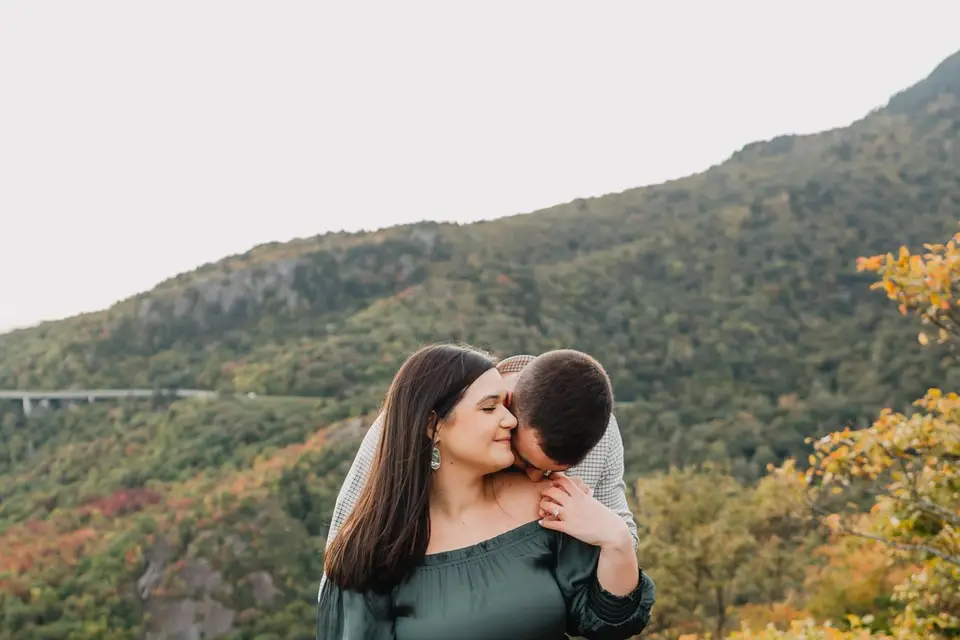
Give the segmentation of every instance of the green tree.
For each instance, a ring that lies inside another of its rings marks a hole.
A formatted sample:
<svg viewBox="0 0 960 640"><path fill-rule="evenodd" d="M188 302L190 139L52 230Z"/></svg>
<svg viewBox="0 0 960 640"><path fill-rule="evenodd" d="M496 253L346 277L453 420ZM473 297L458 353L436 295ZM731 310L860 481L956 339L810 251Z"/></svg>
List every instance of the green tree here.
<svg viewBox="0 0 960 640"><path fill-rule="evenodd" d="M638 481L637 491L645 497L641 519L647 527L640 537L639 555L646 570L657 577L658 601L651 630L694 628L714 630L719 636L728 626L730 609L743 588L743 568L758 547L750 530L753 514L748 503L747 491L733 478L709 466L705 472L675 469Z"/></svg>

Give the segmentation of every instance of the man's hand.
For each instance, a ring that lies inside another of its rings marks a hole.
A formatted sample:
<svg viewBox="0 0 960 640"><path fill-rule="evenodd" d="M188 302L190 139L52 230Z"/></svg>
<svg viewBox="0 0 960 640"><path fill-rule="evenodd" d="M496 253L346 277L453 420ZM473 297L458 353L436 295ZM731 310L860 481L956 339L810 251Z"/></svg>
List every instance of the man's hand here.
<svg viewBox="0 0 960 640"><path fill-rule="evenodd" d="M567 477L576 486L590 497L593 495L593 489L587 486L583 479L578 476L567 476L562 470L557 472L552 472L549 477L552 480L562 477Z"/></svg>
<svg viewBox="0 0 960 640"><path fill-rule="evenodd" d="M587 486L583 480L583 479L577 476L567 476L564 472L558 471L556 472L552 472L547 479L553 481L563 477L567 478L574 483L575 486L588 496L592 497L593 493L593 489ZM542 509L539 509L539 517L543 518L553 514L549 514Z"/></svg>

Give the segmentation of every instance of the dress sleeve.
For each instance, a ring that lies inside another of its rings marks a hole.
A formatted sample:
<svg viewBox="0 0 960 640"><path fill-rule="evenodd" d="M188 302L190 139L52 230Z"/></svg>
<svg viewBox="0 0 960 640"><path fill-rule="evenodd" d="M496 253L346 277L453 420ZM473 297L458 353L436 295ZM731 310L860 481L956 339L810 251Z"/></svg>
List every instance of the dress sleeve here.
<svg viewBox="0 0 960 640"><path fill-rule="evenodd" d="M322 587L318 602L317 621L317 640L395 640L394 625L390 596L346 590L341 590L328 580Z"/></svg>
<svg viewBox="0 0 960 640"><path fill-rule="evenodd" d="M557 532L555 577L565 600L567 611L567 633L572 636L585 638L589 640L626 640L641 632L648 624L655 599L655 584L641 568L637 588L628 596L617 596L608 592L601 587L597 577L597 570L600 552L600 548L586 544L572 537Z"/></svg>

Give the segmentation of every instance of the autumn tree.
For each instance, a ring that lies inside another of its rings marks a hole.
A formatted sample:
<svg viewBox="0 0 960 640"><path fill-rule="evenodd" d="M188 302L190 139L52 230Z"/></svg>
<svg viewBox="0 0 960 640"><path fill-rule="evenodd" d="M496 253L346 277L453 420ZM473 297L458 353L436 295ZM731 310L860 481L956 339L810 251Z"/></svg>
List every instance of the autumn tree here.
<svg viewBox="0 0 960 640"><path fill-rule="evenodd" d="M891 556L889 548L880 542L837 532L828 541L814 549L812 556L814 563L809 569L805 583L803 607L808 614L818 620L832 620L847 628L850 615L867 620L864 624L873 630L889 631L896 616L903 607L893 599L896 587L919 568L916 563L901 562ZM850 524L860 530L870 530L875 514L865 514Z"/></svg>
<svg viewBox="0 0 960 640"><path fill-rule="evenodd" d="M917 409L903 414L886 408L872 425L863 429L843 428L815 442L807 470L800 475L792 461L777 470L782 480L803 475L808 506L836 532L884 544L895 558L922 563L920 568L897 588L896 598L904 608L895 619L890 636L903 639L952 637L960 633L960 466L960 396L934 388L914 404ZM924 326L934 328L936 343L950 343L960 337L960 311L956 294L960 287L960 233L944 245L926 245L927 253L914 255L904 246L898 253L859 259L858 270L875 273L880 278L873 286L898 303L900 313L917 315ZM839 499L856 491L869 493L872 501L870 527L860 526L855 520L861 512L856 503ZM832 637L801 625L784 636L767 629L767 635L744 632L745 639ZM920 345L931 345L930 333L925 329L919 336ZM854 619L854 628L870 621Z"/></svg>

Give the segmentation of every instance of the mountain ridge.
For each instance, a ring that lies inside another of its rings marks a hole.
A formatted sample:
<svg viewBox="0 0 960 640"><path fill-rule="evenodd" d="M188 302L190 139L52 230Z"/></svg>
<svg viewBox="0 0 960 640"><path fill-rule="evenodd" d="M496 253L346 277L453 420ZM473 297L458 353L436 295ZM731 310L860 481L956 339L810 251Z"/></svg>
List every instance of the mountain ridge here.
<svg viewBox="0 0 960 640"><path fill-rule="evenodd" d="M892 97L886 106L845 127L814 134L781 136L744 145L725 161L690 176L614 194L578 199L534 212L468 224L417 222L368 232L326 233L285 243L270 242L174 276L107 309L0 336L0 353L18 360L16 343L44 342L49 336L85 353L86 361L114 353L150 359L186 343L207 347L210 340L261 322L272 342L279 343L296 335L317 341L344 329L352 314L437 279L458 283L482 278L481 271L503 268L505 277L531 285L548 266L617 247L644 246L654 236L658 247L680 246L684 236L707 228L733 235L761 209L791 208L791 204L821 197L825 191L840 193L853 190L839 179L848 174L862 194L877 189L906 206L915 206L918 197L934 200L925 183L948 179L959 162L950 136L956 136L957 88L949 73L960 53L944 61L927 77ZM138 378L140 383L197 387L203 376L160 381L156 375ZM21 377L0 366L0 383L7 387L22 385ZM882 235L859 248L864 252L884 250ZM849 211L838 225L848 229L857 224ZM906 96L914 111L893 108ZM890 221L879 221L888 226L888 238L896 237ZM922 146L910 138L918 133L926 137ZM71 372L86 382L83 366ZM925 159L934 150L941 166ZM892 204L875 201L870 206L884 209ZM207 372L208 383L220 377L216 372ZM851 265L856 256L848 250L845 260ZM240 354L250 351L241 345L231 350ZM305 318L309 314L317 321L311 326ZM36 365L38 353L26 359ZM946 232L942 223L933 235ZM537 314L528 309L527 321Z"/></svg>
<svg viewBox="0 0 960 640"><path fill-rule="evenodd" d="M752 141L735 150L725 159L699 171L655 184L633 187L617 192L577 198L570 201L528 212L511 214L494 219L467 223L439 222L425 220L360 231L329 231L307 237L296 238L286 242L270 241L255 245L243 252L229 255L203 263L195 268L168 277L149 289L131 295L106 308L40 322L33 326L14 328L0 336L38 329L43 326L97 315L176 285L193 277L200 277L211 271L227 268L236 263L271 261L264 255L272 252L288 255L293 252L311 253L310 244L315 249L327 248L333 243L343 245L376 243L382 240L384 235L423 228L449 228L481 226L527 216L543 216L573 207L582 212L588 212L591 202L618 196L624 196L648 189L662 188L710 173L731 163L755 157L773 157L783 155L794 149L797 143L821 140L824 136L853 129L866 120L879 114L888 113L900 115L928 107L934 99L945 94L960 96L960 50L943 61L927 76L913 85L893 95L885 105L874 110L849 125L834 127L813 133L776 135L771 138Z"/></svg>
<svg viewBox="0 0 960 640"><path fill-rule="evenodd" d="M627 403L666 386L654 373L696 378L679 353L708 370L731 355L726 339L737 343L765 335L757 359L800 357L797 348L817 352L815 332L834 314L825 310L846 301L877 308L869 295L856 289L866 281L852 270L856 256L888 250L891 244L925 241L949 233L960 195L939 187L954 180L960 164L954 140L960 137L959 89L950 72L960 59L959 52L939 64L927 77L891 97L888 104L846 127L806 135L785 135L746 144L723 162L686 177L608 195L577 199L535 212L468 224L418 222L362 232L330 232L285 243L270 242L174 276L107 309L0 336L0 387L23 388L118 385L220 389L224 391L311 395L333 399L347 386L359 409L369 410L403 354L428 340L472 340L503 351L533 351L575 344L587 349L604 344L602 333L612 331L624 348L600 353L610 359L619 399ZM744 308L767 323L743 320L751 329L744 335L716 313L724 307L733 318ZM895 210L916 212L918 228L904 230ZM392 345L377 358L363 341L382 338ZM690 313L712 318L710 326L700 327ZM816 278L838 291L812 289ZM583 314L583 327L569 321L571 313ZM720 343L709 346L703 335L712 335ZM751 388L768 387L757 378Z"/></svg>
<svg viewBox="0 0 960 640"><path fill-rule="evenodd" d="M899 114L916 111L928 105L931 99L946 93L960 96L960 50L941 62L925 78L891 96L885 105L874 110L847 126L832 127L819 132L802 134L780 134L771 138L752 141L735 150L725 159L697 172L650 185L639 186L600 195L576 198L568 202L527 212L511 214L494 219L468 223L437 222L426 220L360 231L329 231L306 237L296 238L286 242L268 241L252 246L246 251L211 260L192 269L170 276L149 289L128 296L107 308L40 322L33 326L10 329L9 334L36 329L42 326L98 314L193 276L198 276L209 270L217 269L236 261L254 258L274 250L287 253L294 249L312 244L321 247L331 242L347 244L375 238L385 233L422 227L443 227L480 226L517 217L548 214L560 208L575 207L584 211L591 202L612 196L621 196L645 189L664 187L705 174L730 162L754 155L778 156L794 148L795 143L850 129L874 115L886 112Z"/></svg>

